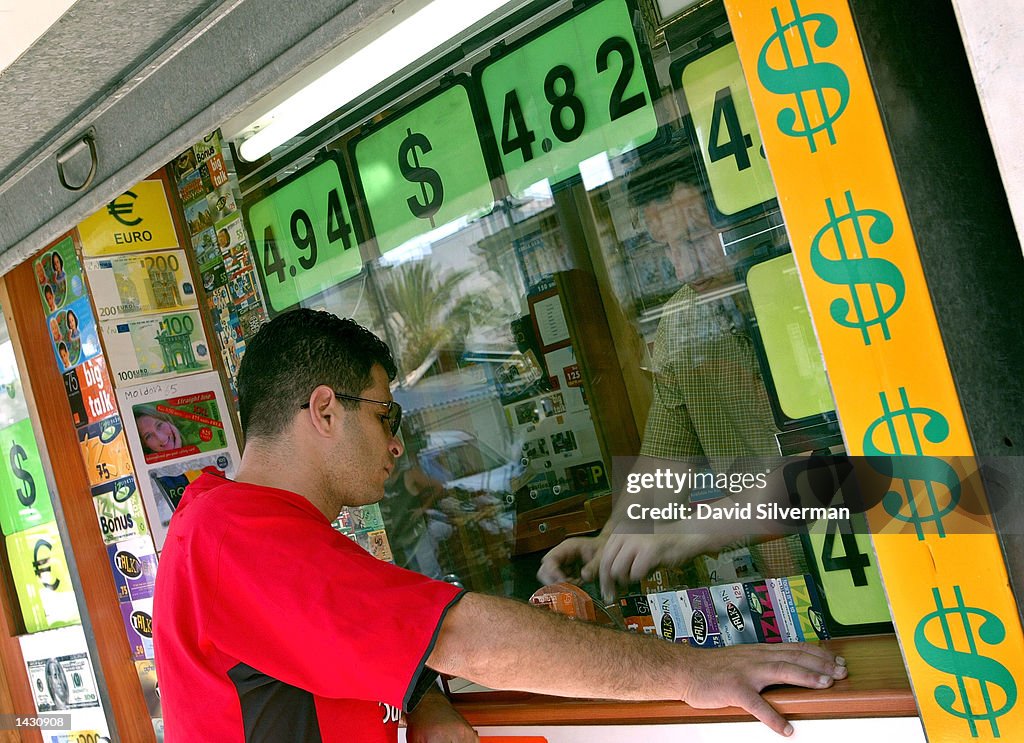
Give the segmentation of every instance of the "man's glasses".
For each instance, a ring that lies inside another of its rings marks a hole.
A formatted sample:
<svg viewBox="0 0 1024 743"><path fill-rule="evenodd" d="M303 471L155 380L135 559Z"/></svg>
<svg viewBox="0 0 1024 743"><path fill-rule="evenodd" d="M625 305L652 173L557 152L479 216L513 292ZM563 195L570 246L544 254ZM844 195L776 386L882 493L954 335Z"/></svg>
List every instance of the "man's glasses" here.
<svg viewBox="0 0 1024 743"><path fill-rule="evenodd" d="M388 402L333 392L334 396L340 400L347 400L369 402L386 407L386 412L382 419L388 426L392 436L397 434L401 424L402 414L402 409L399 403L393 400ZM308 402L300 406L301 409L308 409L310 405Z"/></svg>

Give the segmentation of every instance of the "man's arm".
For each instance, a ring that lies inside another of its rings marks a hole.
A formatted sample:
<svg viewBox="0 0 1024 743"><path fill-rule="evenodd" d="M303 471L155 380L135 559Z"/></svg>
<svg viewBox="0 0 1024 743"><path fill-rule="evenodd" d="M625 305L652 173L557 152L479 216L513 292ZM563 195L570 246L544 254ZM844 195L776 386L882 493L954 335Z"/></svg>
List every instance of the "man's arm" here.
<svg viewBox="0 0 1024 743"><path fill-rule="evenodd" d="M437 671L452 674L492 687L563 696L625 700L682 700L696 708L741 707L779 733L789 735L793 729L760 695L761 690L772 684L789 684L821 689L846 676L845 662L824 648L801 643L742 645L712 650L702 650L575 621L507 599L468 592L447 614L426 665Z"/></svg>
<svg viewBox="0 0 1024 743"><path fill-rule="evenodd" d="M475 731L453 707L447 698L435 686L426 692L422 700L407 716L408 726L406 740L410 743L472 743L480 739Z"/></svg>

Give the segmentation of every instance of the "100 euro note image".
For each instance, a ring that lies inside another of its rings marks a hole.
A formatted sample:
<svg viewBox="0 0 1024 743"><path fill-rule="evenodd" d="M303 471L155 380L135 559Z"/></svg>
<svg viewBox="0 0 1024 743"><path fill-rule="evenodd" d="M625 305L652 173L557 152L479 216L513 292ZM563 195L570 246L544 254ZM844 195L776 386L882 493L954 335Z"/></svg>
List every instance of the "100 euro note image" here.
<svg viewBox="0 0 1024 743"><path fill-rule="evenodd" d="M164 311L182 310L197 307L197 298L185 254L181 249L141 254L131 254L85 259L85 266L96 305L97 315L101 321Z"/></svg>
<svg viewBox="0 0 1024 743"><path fill-rule="evenodd" d="M193 310L183 312L165 313L100 323L107 352L107 360L116 386L135 384L142 381L156 381L173 375L212 370L210 347L205 334L199 312Z"/></svg>

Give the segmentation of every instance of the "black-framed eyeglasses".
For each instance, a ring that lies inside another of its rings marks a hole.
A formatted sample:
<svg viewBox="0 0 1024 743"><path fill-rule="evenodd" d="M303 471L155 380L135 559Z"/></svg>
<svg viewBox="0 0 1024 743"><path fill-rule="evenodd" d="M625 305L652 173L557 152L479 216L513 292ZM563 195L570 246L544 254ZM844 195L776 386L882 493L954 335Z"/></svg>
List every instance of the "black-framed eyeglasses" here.
<svg viewBox="0 0 1024 743"><path fill-rule="evenodd" d="M369 402L386 407L386 413L382 417L382 421L388 425L392 436L397 434L401 424L402 414L402 409L400 404L394 400L386 402L372 399L338 393L334 392L334 396L340 400L347 400ZM311 405L307 402L300 406L301 409L308 409Z"/></svg>

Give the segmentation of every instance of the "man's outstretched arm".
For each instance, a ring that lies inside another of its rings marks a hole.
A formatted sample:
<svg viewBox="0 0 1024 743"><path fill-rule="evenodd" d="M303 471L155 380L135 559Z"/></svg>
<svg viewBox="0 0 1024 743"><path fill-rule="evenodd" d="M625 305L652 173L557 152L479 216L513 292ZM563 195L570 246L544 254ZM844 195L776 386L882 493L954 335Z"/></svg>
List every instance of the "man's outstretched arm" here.
<svg viewBox="0 0 1024 743"><path fill-rule="evenodd" d="M801 643L746 645L706 650L574 621L515 601L468 592L447 614L426 665L434 669L492 687L571 697L628 700L681 700L696 708L741 707L780 734L789 735L793 729L759 694L765 687L780 683L821 689L846 676L845 661L822 647Z"/></svg>

